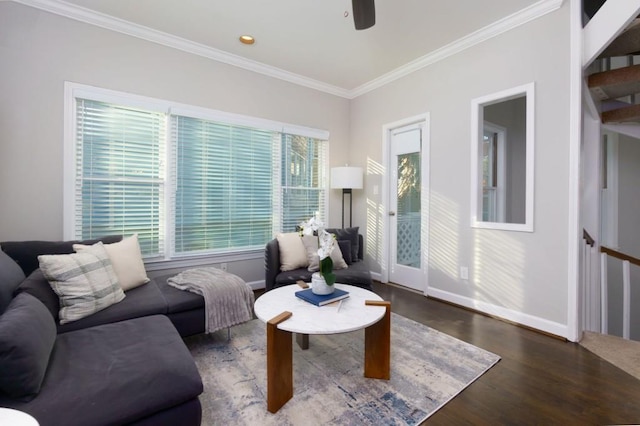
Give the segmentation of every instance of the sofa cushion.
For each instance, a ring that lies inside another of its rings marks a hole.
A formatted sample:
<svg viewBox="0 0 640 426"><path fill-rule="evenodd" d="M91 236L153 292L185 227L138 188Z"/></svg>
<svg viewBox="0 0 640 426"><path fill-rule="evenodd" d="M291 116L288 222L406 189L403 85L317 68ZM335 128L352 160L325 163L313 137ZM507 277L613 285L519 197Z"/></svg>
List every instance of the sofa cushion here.
<svg viewBox="0 0 640 426"><path fill-rule="evenodd" d="M35 417L41 426L56 425L118 425L131 423L166 409L177 406L198 396L203 390L201 379L191 355L173 326L165 316L157 315L104 325L62 334L58 336L43 385L38 396L28 403L0 398L0 405L25 411Z"/></svg>
<svg viewBox="0 0 640 426"><path fill-rule="evenodd" d="M45 305L51 314L55 322L60 322L58 317L60 307L59 302L59 298L52 288L40 269L36 269L19 285L14 294L27 293L33 296Z"/></svg>
<svg viewBox="0 0 640 426"><path fill-rule="evenodd" d="M288 271L308 266L308 262L305 248L299 233L279 233L276 237L278 242L280 254L280 271Z"/></svg>
<svg viewBox="0 0 640 426"><path fill-rule="evenodd" d="M319 258L318 251L319 247L318 238L315 236L308 236L304 235L302 239L305 249L309 266L307 267L308 271L314 272L319 270ZM337 243L336 243L330 255L333 262L333 268L334 270L347 268L348 266L343 258L342 253Z"/></svg>
<svg viewBox="0 0 640 426"><path fill-rule="evenodd" d="M71 322L86 317L122 300L125 296L119 284L108 255L102 243L100 242L78 253L63 255L42 255L38 256L41 271L60 299L59 319L61 324Z"/></svg>
<svg viewBox="0 0 640 426"><path fill-rule="evenodd" d="M351 244L351 256L352 262L357 262L359 258L358 256L359 250L359 227L353 227L344 229L334 228L327 228L326 231L335 235L338 241L343 240L349 240Z"/></svg>
<svg viewBox="0 0 640 426"><path fill-rule="evenodd" d="M0 246L0 314L5 311L5 310L12 300L14 292L20 284L24 281L25 277L24 273L18 264L13 259L3 252Z"/></svg>
<svg viewBox="0 0 640 426"><path fill-rule="evenodd" d="M125 293L126 297L120 302L112 305L100 311L79 320L58 326L58 332L63 333L86 328L140 317L167 313L167 308L165 299L153 281L147 284L130 290Z"/></svg>
<svg viewBox="0 0 640 426"><path fill-rule="evenodd" d="M167 312L168 314L183 312L196 309L204 309L204 299L202 296L192 292L180 290L167 284L168 279L175 276L177 274L169 274L153 278L151 284L155 284L164 298L167 305Z"/></svg>
<svg viewBox="0 0 640 426"><path fill-rule="evenodd" d="M103 245L110 259L115 273L122 289L126 291L149 282L146 272L142 257L137 233L118 242ZM84 244L74 244L73 247L76 252L92 247Z"/></svg>
<svg viewBox="0 0 640 426"><path fill-rule="evenodd" d="M336 278L337 283L352 285L370 290L372 290L372 280L370 272L365 262L358 262L351 265L347 269L335 270ZM310 282L312 273L305 268L301 268L292 271L280 272L275 278L274 288L286 285L294 284L299 280Z"/></svg>
<svg viewBox="0 0 640 426"><path fill-rule="evenodd" d="M0 384L0 391L9 396L29 401L40 391L56 336L56 328L53 320L46 307L31 295L23 293L14 298L0 319Z"/></svg>
<svg viewBox="0 0 640 426"><path fill-rule="evenodd" d="M65 254L74 253L73 244L80 244L91 245L101 241L106 244L120 241L122 237L117 234L112 236L106 236L101 238L81 241L77 240L73 241L32 241L4 242L0 243L1 249L17 262L27 277L30 274L40 266L37 257L44 254Z"/></svg>

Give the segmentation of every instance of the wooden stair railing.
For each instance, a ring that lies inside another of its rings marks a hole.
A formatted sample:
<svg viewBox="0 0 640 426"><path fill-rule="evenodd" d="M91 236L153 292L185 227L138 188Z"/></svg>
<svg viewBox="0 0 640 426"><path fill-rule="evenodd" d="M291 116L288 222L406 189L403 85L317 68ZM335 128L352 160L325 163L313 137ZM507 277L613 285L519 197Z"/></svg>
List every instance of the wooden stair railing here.
<svg viewBox="0 0 640 426"><path fill-rule="evenodd" d="M622 322L623 324L622 337L626 339L630 339L631 299L630 263L640 267L640 259L635 257L604 246L600 246L601 256L601 269L602 309L602 333L608 333L607 315L608 299L607 264L607 256L611 256L618 259L622 260L623 278L623 305Z"/></svg>
<svg viewBox="0 0 640 426"><path fill-rule="evenodd" d="M617 258L623 261L627 261L635 265L640 266L640 259L624 253L614 250L604 246L601 246L600 249L601 252L613 257Z"/></svg>

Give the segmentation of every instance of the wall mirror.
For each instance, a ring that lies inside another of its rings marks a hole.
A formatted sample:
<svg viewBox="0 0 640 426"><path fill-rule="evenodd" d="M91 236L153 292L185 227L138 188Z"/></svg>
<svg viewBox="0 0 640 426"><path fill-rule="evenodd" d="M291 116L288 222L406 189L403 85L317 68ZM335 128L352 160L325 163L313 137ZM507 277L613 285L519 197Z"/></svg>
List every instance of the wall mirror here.
<svg viewBox="0 0 640 426"><path fill-rule="evenodd" d="M518 231L533 232L534 158L534 82L472 100L471 175L471 227Z"/></svg>

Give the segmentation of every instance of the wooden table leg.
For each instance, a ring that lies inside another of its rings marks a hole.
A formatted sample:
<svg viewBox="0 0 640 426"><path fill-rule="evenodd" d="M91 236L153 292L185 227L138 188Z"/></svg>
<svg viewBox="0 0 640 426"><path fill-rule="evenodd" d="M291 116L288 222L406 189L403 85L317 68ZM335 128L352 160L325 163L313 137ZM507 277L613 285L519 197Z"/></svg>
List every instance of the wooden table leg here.
<svg viewBox="0 0 640 426"><path fill-rule="evenodd" d="M298 345L301 349L306 350L309 348L309 335L307 334L296 333L296 340Z"/></svg>
<svg viewBox="0 0 640 426"><path fill-rule="evenodd" d="M291 312L285 311L267 322L267 408L269 412L274 413L278 411L293 395L292 341L291 332L285 331L278 329L277 325L292 316Z"/></svg>
<svg viewBox="0 0 640 426"><path fill-rule="evenodd" d="M370 326L365 329L365 367L364 376L368 378L386 379L390 380L390 331L391 325L390 302L386 301L374 301L366 300L365 305L382 306L386 307L385 315L376 323Z"/></svg>

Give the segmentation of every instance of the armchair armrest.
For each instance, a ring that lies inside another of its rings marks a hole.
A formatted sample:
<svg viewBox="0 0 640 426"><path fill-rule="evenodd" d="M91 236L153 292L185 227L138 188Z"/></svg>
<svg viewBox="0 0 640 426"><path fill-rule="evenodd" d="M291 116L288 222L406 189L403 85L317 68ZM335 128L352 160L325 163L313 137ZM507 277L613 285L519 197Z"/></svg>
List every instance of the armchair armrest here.
<svg viewBox="0 0 640 426"><path fill-rule="evenodd" d="M275 286L276 277L280 271L280 264L279 247L277 239L273 239L267 243L265 250L265 290L268 291L274 288Z"/></svg>

